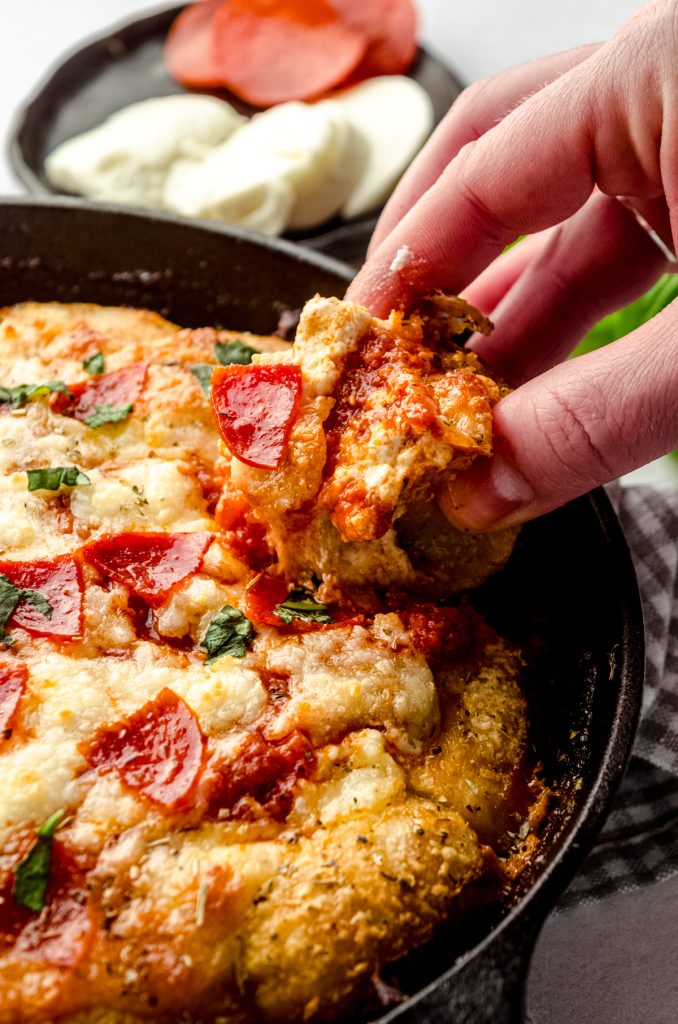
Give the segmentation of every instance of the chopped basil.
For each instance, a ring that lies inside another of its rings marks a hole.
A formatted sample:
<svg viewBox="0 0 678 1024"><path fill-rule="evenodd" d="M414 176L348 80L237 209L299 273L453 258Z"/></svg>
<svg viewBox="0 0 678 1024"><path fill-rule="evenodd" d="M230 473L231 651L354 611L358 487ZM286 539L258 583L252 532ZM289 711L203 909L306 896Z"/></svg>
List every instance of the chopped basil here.
<svg viewBox="0 0 678 1024"><path fill-rule="evenodd" d="M235 339L226 343L217 341L214 346L215 354L220 364L225 365L230 365L234 364L243 365L247 365L251 363L253 357L257 350L247 345L239 339Z"/></svg>
<svg viewBox="0 0 678 1024"><path fill-rule="evenodd" d="M284 623L289 624L295 619L319 623L331 623L333 620L326 605L317 602L309 592L301 588L297 588L291 592L285 601L277 605L274 611L281 618Z"/></svg>
<svg viewBox="0 0 678 1024"><path fill-rule="evenodd" d="M76 466L67 467L51 467L27 470L28 484L28 491L43 490L57 491L61 485L70 487L81 486L91 486L91 479Z"/></svg>
<svg viewBox="0 0 678 1024"><path fill-rule="evenodd" d="M97 404L93 413L84 418L84 422L89 426L95 429L106 424L120 422L126 419L133 412L133 405L129 404L117 407L107 404Z"/></svg>
<svg viewBox="0 0 678 1024"><path fill-rule="evenodd" d="M54 835L66 812L62 809L54 813L38 828L36 841L24 859L18 863L14 870L14 878L13 895L16 903L20 904L37 913L43 909L48 885Z"/></svg>
<svg viewBox="0 0 678 1024"><path fill-rule="evenodd" d="M20 409L31 399L58 392L73 396L64 381L54 380L41 384L21 384L10 388L0 387L0 404L7 403L11 405L12 409Z"/></svg>
<svg viewBox="0 0 678 1024"><path fill-rule="evenodd" d="M213 365L209 364L199 363L190 367L192 374L197 378L204 393L209 396L210 392L210 385L212 374L215 368Z"/></svg>
<svg viewBox="0 0 678 1024"><path fill-rule="evenodd" d="M251 623L240 610L227 604L213 616L200 646L208 653L207 665L225 655L241 658L245 655L254 638L255 633Z"/></svg>
<svg viewBox="0 0 678 1024"><path fill-rule="evenodd" d="M7 623L21 601L32 605L48 619L52 617L52 607L43 595L34 590L18 588L11 583L7 576L0 574L0 642L9 647L13 642L12 638L6 634L5 630Z"/></svg>
<svg viewBox="0 0 678 1024"><path fill-rule="evenodd" d="M82 360L82 366L87 372L93 375L100 375L104 373L105 367L105 362L103 353L98 351Z"/></svg>

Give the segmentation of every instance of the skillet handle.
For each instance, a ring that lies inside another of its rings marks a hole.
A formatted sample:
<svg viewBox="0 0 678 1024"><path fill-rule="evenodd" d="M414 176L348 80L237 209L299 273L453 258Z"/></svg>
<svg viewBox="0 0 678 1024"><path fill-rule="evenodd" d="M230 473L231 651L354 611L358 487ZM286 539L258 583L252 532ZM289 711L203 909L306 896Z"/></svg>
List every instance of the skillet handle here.
<svg viewBox="0 0 678 1024"><path fill-rule="evenodd" d="M432 985L413 1000L379 1019L379 1024L478 1024L528 1024L525 1002L525 989L530 960L542 922L541 920L525 920L524 913L506 927L495 933L465 962Z"/></svg>
<svg viewBox="0 0 678 1024"><path fill-rule="evenodd" d="M445 1020L453 1024L527 1024L526 993L526 983L531 958L541 924L520 922L519 927L502 932L461 969L458 978L460 986L460 1007L451 1012L449 1004Z"/></svg>

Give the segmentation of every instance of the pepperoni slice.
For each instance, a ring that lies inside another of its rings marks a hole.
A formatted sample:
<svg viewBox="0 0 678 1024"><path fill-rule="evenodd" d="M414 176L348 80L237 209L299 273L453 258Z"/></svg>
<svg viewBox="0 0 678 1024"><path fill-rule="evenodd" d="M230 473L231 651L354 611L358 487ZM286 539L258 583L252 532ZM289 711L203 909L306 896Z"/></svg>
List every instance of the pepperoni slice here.
<svg viewBox="0 0 678 1024"><path fill-rule="evenodd" d="M282 461L292 425L298 411L301 395L302 378L299 366L263 365L247 366L233 365L216 369L212 376L212 403L220 433L229 449L240 461L257 468L276 469Z"/></svg>
<svg viewBox="0 0 678 1024"><path fill-rule="evenodd" d="M215 14L222 4L223 0L202 0L186 7L172 24L167 37L165 47L165 60L169 74L185 86L196 88L221 85L221 72L219 64L213 52L213 23Z"/></svg>
<svg viewBox="0 0 678 1024"><path fill-rule="evenodd" d="M72 639L83 635L83 584L81 567L73 558L66 556L52 561L14 562L0 562L0 573L5 575L14 586L23 589L35 590L44 597L51 606L52 614L49 618L32 605L23 601L16 608L9 620L9 624L22 628L32 634L53 639L63 638Z"/></svg>
<svg viewBox="0 0 678 1024"><path fill-rule="evenodd" d="M126 786L142 795L151 802L169 810L178 809L189 802L202 772L205 754L205 739L195 715L188 705L170 689L164 688L154 700L148 702L130 716L113 725L100 729L85 752L88 763L94 768L117 771Z"/></svg>
<svg viewBox="0 0 678 1024"><path fill-rule="evenodd" d="M78 384L69 385L69 390L73 397L62 393L55 393L50 398L50 405L54 412L70 416L81 421L93 415L97 406L106 405L114 407L120 407L134 403L138 399L145 383L148 367L147 363L134 363L116 371L100 375Z"/></svg>
<svg viewBox="0 0 678 1024"><path fill-rule="evenodd" d="M416 10L411 0L360 0L330 0L341 17L343 22L356 31L365 35L368 40L367 50L363 59L351 79L356 80L374 76L405 73L412 64L417 52L416 30L417 26Z"/></svg>
<svg viewBox="0 0 678 1024"><path fill-rule="evenodd" d="M105 577L126 586L154 607L161 604L175 588L199 569L204 555L212 539L212 534L204 532L182 533L137 533L129 532L116 535L107 535L85 546L82 550L83 559L95 568Z"/></svg>
<svg viewBox="0 0 678 1024"><path fill-rule="evenodd" d="M15 878L13 869L27 855L34 844L36 837L34 831L22 829L9 837L0 856L0 939L2 943L13 942L26 924L32 920L33 912L14 900L13 891Z"/></svg>
<svg viewBox="0 0 678 1024"><path fill-rule="evenodd" d="M74 968L81 962L89 949L94 937L94 921L87 903L84 875L64 843L58 837L53 840L50 856L48 893L43 910L37 913L16 902L13 895L14 869L7 870L0 884L0 939L5 943L14 943L15 955L22 959L50 964L57 967ZM35 840L35 834L26 832L17 836L13 844L13 864L18 864L29 851Z"/></svg>
<svg viewBox="0 0 678 1024"><path fill-rule="evenodd" d="M244 613L248 619L256 623L279 627L283 626L283 622L273 610L286 599L289 589L283 577L260 575L246 590L244 594Z"/></svg>
<svg viewBox="0 0 678 1024"><path fill-rule="evenodd" d="M231 761L222 761L211 766L214 774L211 780L210 811L214 815L227 808L234 817L247 817L252 809L252 800L264 807L270 816L278 821L283 821L288 815L292 805L294 788L299 779L310 775L315 764L315 754L309 741L301 731L295 731L280 742L272 743L257 733L249 734L238 754Z"/></svg>
<svg viewBox="0 0 678 1024"><path fill-rule="evenodd" d="M41 914L29 914L30 919L18 934L13 955L22 959L64 968L75 968L82 962L92 943L95 931L94 921L88 904L82 875L64 844L57 837L52 844L50 868L50 885L46 902Z"/></svg>
<svg viewBox="0 0 678 1024"><path fill-rule="evenodd" d="M0 665L0 735L11 728L12 722L26 687L28 679L28 669L23 663L8 664L3 661Z"/></svg>
<svg viewBox="0 0 678 1024"><path fill-rule="evenodd" d="M300 100L317 96L343 81L357 66L365 53L367 42L365 35L344 23L328 0L227 0L216 13L213 24L213 58L218 63L223 85L251 104L265 107L290 100Z"/></svg>
<svg viewBox="0 0 678 1024"><path fill-rule="evenodd" d="M74 968L81 962L90 947L94 933L94 924L87 904L82 902L83 894L65 892L50 899L41 915L26 925L18 937L15 946L15 955L28 960L47 963L56 967Z"/></svg>

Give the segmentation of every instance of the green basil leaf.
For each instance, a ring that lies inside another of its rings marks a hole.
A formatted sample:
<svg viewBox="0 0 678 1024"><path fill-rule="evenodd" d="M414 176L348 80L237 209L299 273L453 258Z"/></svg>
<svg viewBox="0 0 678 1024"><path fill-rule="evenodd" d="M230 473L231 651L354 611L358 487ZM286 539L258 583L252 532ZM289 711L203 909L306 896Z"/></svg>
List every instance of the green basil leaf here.
<svg viewBox="0 0 678 1024"><path fill-rule="evenodd" d="M49 467L37 469L27 470L28 484L28 491L43 490L57 491L61 485L70 487L81 486L91 486L91 479L76 466L66 467Z"/></svg>
<svg viewBox="0 0 678 1024"><path fill-rule="evenodd" d="M629 305L605 317L594 326L580 343L573 355L577 356L597 349L622 337L641 326L678 297L678 278L673 273L662 277L642 296Z"/></svg>
<svg viewBox="0 0 678 1024"><path fill-rule="evenodd" d="M82 366L87 372L93 375L102 375L105 370L105 362L103 352L98 351L82 360Z"/></svg>
<svg viewBox="0 0 678 1024"><path fill-rule="evenodd" d="M28 397L30 399L45 396L52 393L63 393L73 398L73 394L63 381L54 380L38 385L34 385L29 392Z"/></svg>
<svg viewBox="0 0 678 1024"><path fill-rule="evenodd" d="M215 354L220 364L225 365L250 365L252 358L256 353L257 350L247 345L239 339L234 339L233 341L224 343L217 341L214 346Z"/></svg>
<svg viewBox="0 0 678 1024"><path fill-rule="evenodd" d="M20 409L31 399L58 392L73 396L64 381L54 380L41 384L20 384L11 388L0 387L0 403L9 403L13 409Z"/></svg>
<svg viewBox="0 0 678 1024"><path fill-rule="evenodd" d="M197 378L204 393L208 396L210 395L210 385L212 374L215 368L213 365L209 364L199 363L190 367L191 373Z"/></svg>
<svg viewBox="0 0 678 1024"><path fill-rule="evenodd" d="M37 913L43 909L48 886L54 835L65 814L63 809L56 812L39 827L35 842L28 854L15 866L13 893L16 902Z"/></svg>
<svg viewBox="0 0 678 1024"><path fill-rule="evenodd" d="M9 619L21 601L31 604L39 610L46 618L50 619L52 615L52 607L42 594L34 590L18 588L12 584L6 575L0 573L0 642L9 647L13 642L12 638L6 634L5 630Z"/></svg>
<svg viewBox="0 0 678 1024"><path fill-rule="evenodd" d="M244 657L254 638L255 632L251 622L244 615L241 611L231 605L226 605L213 616L200 646L206 651L209 656L206 663L209 664L226 654L239 658Z"/></svg>
<svg viewBox="0 0 678 1024"><path fill-rule="evenodd" d="M291 592L285 601L277 605L274 611L287 625L296 619L319 623L331 623L333 620L326 605L316 601L312 594L300 587Z"/></svg>
<svg viewBox="0 0 678 1024"><path fill-rule="evenodd" d="M130 404L117 407L107 404L100 404L95 406L94 412L88 416L84 418L84 422L91 427L95 429L106 424L124 421L133 412L133 405Z"/></svg>

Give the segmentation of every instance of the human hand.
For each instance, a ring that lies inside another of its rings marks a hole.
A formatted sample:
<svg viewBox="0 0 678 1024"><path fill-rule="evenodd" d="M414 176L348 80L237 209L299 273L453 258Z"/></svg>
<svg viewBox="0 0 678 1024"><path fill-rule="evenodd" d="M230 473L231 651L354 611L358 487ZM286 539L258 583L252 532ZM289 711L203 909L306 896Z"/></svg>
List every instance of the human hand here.
<svg viewBox="0 0 678 1024"><path fill-rule="evenodd" d="M492 317L497 327L489 338L473 338L473 349L516 389L495 407L495 455L459 475L440 497L442 509L457 527L479 530L499 528L535 517L678 446L678 304L670 306L651 321L608 348L562 362L594 322L642 294L660 274L675 267L637 219L635 211L673 248L678 226L678 2L657 0L639 11L606 43L547 58L472 86L459 99L400 184L379 221L366 264L350 286L348 295L380 316L435 288L460 293ZM501 256L504 247L523 233L532 236Z"/></svg>

